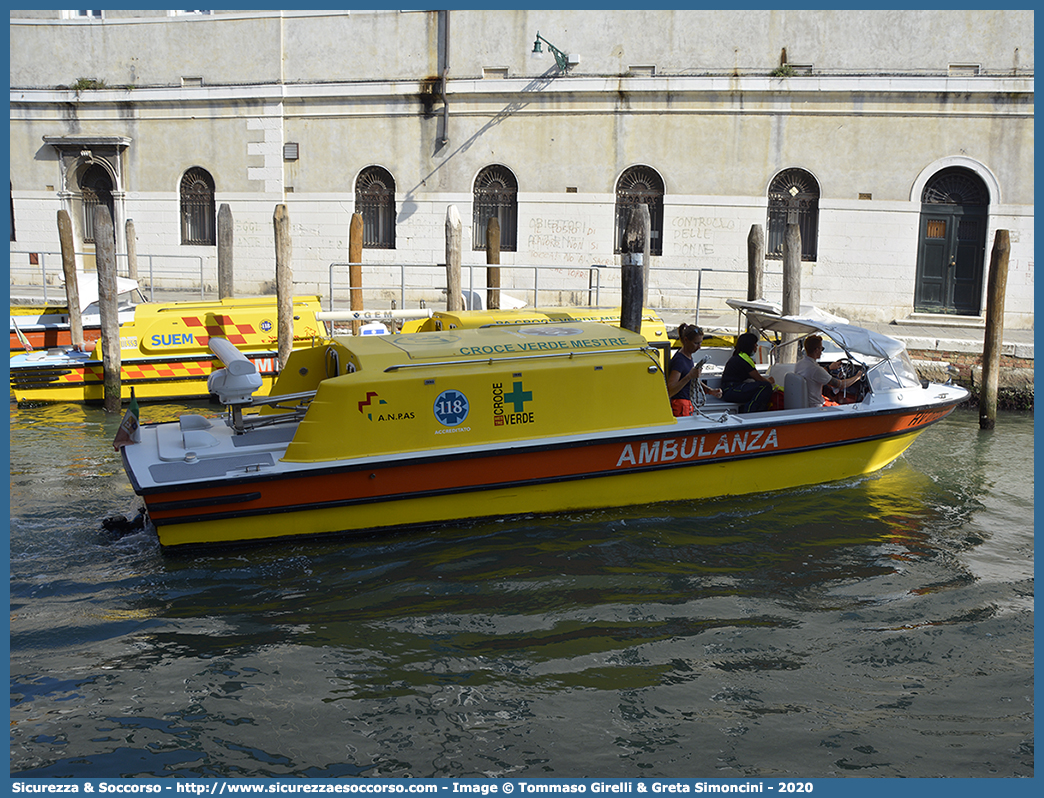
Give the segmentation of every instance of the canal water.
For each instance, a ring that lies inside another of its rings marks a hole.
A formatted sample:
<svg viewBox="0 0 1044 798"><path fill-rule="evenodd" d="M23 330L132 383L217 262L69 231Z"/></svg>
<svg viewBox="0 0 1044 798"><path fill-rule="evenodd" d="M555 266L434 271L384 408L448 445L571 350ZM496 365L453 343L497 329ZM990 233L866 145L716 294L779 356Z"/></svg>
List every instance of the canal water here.
<svg viewBox="0 0 1044 798"><path fill-rule="evenodd" d="M1031 777L1033 770L1033 417L1002 412L995 432L980 433L974 411L962 410L926 431L902 459L875 475L842 483L743 498L656 504L634 509L479 523L378 539L286 543L233 551L165 556L147 530L115 539L101 531L103 517L134 514L138 505L110 445L119 421L98 409L66 405L11 411L10 677L11 772L18 777L687 777ZM145 406L143 421L172 417L185 406Z"/></svg>

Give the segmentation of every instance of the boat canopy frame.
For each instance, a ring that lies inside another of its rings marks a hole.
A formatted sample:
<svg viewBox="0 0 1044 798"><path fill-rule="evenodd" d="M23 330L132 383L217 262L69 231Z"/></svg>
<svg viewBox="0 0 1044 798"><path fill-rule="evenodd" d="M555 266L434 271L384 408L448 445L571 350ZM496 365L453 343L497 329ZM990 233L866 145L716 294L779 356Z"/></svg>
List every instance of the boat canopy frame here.
<svg viewBox="0 0 1044 798"><path fill-rule="evenodd" d="M904 343L887 335L850 324L804 317L767 315L761 312L747 311L748 323L762 334L768 333L797 335L803 338L813 334L821 334L828 338L845 353L848 358L863 365L872 391L876 389L900 389L904 387L920 387L924 384L910 360ZM894 384L889 385L887 376L882 380L881 367L887 363ZM795 341L785 341L782 346L792 345ZM868 363L869 358L877 362Z"/></svg>

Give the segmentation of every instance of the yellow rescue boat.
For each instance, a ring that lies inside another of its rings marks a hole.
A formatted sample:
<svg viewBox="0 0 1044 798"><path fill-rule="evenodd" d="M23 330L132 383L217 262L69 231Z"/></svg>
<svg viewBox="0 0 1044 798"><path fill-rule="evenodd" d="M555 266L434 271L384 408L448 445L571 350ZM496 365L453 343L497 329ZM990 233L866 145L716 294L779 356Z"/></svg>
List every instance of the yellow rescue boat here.
<svg viewBox="0 0 1044 798"><path fill-rule="evenodd" d="M210 342L227 367L211 376L210 388L229 408L223 419L188 413L178 421L139 427L134 442L121 448L124 467L164 547L235 543L331 533L368 533L438 525L455 520L577 510L761 492L848 478L877 470L899 457L922 430L946 416L968 393L959 387L921 384L899 341L845 325L823 326L783 316L791 326L828 335L870 372L860 401L844 405L740 414L735 406L708 398L692 416L675 418L670 410L661 356L642 335L604 324L578 321L457 329L398 335L335 338L293 353L269 398L254 395L261 381L248 360L220 338Z"/></svg>
<svg viewBox="0 0 1044 798"><path fill-rule="evenodd" d="M264 395L273 386L277 372L277 308L275 296L208 301L134 305L133 318L120 324L121 360L121 390L124 401L129 401L132 388L139 402L208 397L207 378L222 366L207 345L215 335L235 344L256 366L262 381L259 391ZM101 403L104 399L104 374L100 339L89 353L66 347L30 352L10 358L10 385L17 403L72 402ZM294 298L293 347L308 347L328 334L325 324L316 318L321 306L318 297Z"/></svg>

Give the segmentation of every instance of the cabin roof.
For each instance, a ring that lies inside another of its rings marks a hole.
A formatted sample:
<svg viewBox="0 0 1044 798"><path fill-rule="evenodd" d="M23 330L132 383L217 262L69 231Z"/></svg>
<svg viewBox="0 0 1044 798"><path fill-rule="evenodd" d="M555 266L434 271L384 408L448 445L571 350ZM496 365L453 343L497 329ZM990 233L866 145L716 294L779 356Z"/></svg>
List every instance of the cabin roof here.
<svg viewBox="0 0 1044 798"><path fill-rule="evenodd" d="M411 361L444 361L483 360L541 354L607 351L644 347L648 343L643 336L615 326L590 322L568 322L559 324L545 323L449 330L385 336L347 337L337 339L341 344L361 357L372 356L405 356Z"/></svg>

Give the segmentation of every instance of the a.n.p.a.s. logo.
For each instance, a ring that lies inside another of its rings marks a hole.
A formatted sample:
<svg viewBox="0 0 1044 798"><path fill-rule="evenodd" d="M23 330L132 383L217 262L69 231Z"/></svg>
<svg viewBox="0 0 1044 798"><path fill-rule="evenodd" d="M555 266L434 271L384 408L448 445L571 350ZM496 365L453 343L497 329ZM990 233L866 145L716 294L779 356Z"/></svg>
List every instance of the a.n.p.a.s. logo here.
<svg viewBox="0 0 1044 798"><path fill-rule="evenodd" d="M365 414L369 420L373 421L373 411L378 409L379 405L386 405L387 403L378 396L377 392L373 391L368 391L364 399L358 403L359 412Z"/></svg>
<svg viewBox="0 0 1044 798"><path fill-rule="evenodd" d="M399 421L412 419L416 416L413 411L395 411L391 410L388 402L379 397L378 393L374 391L368 391L364 400L358 403L359 411L365 414L370 421L384 422L389 421Z"/></svg>

